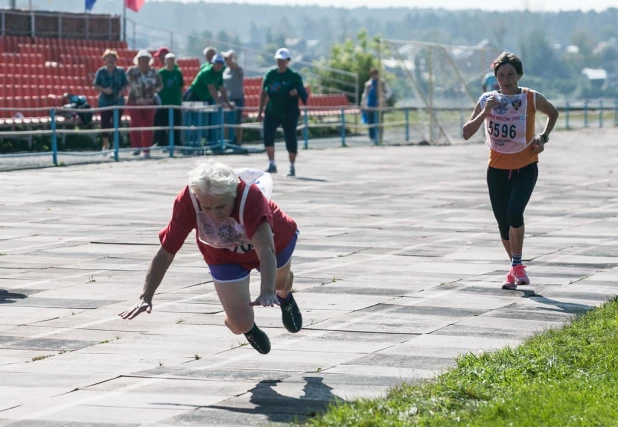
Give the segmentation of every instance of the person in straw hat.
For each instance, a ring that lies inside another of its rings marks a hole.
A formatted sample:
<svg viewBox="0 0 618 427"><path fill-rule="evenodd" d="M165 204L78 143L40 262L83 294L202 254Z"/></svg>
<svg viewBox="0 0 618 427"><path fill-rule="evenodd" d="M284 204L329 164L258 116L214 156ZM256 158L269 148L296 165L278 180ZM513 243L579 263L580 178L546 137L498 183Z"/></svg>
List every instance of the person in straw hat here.
<svg viewBox="0 0 618 427"><path fill-rule="evenodd" d="M140 50L135 57L133 61L134 65L128 69L127 76L130 87L127 101L127 105L132 106L153 106L153 108L133 108L128 110L130 118L130 126L133 128L148 127L152 127L154 123L155 110L154 106L160 104L160 100L157 94L163 87L161 76L152 66L154 59L152 55L146 50ZM149 148L153 142L153 130L130 131L131 146L135 149L133 155L139 155L142 148L146 158L150 157L150 152Z"/></svg>

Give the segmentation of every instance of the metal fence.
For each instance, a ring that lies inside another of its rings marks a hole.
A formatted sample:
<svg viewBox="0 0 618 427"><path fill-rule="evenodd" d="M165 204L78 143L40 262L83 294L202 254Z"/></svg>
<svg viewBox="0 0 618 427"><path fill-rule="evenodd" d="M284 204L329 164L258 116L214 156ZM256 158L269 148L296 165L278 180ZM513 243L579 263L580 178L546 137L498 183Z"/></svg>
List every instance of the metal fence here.
<svg viewBox="0 0 618 427"><path fill-rule="evenodd" d="M0 171L27 167L58 166L79 163L119 161L137 158L135 152L147 152L155 159L178 156L247 153L263 151L261 125L256 118L257 108L244 108L245 116L239 124L234 118L236 111L225 110L221 107L200 103L193 103L177 107L157 107L167 110L169 126L148 126L140 128L131 127L127 116L121 116L118 107L105 108L114 110L114 119L109 150L101 151L100 135L102 130L96 127L83 127L68 118L85 112L96 114L106 109L79 110L57 109L33 109L41 118L26 118L4 119L0 125ZM427 120L427 112L421 107L402 107L363 111L353 106L341 107L302 107L297 128L300 146L305 149L347 146L429 144L431 122ZM597 128L618 126L618 99L557 103L561 114L555 129ZM471 112L460 108L435 110L444 128L453 134L452 143L464 143L460 130ZM136 131L155 132L166 132L165 142L146 147L131 147L129 134ZM242 145L235 144L235 132L242 128L247 137ZM175 108L182 111L182 125L175 125L173 116ZM473 138L465 143L478 143L484 140L483 130L479 130ZM536 122L539 132L544 124L544 116L539 114ZM123 106L124 112L145 107Z"/></svg>

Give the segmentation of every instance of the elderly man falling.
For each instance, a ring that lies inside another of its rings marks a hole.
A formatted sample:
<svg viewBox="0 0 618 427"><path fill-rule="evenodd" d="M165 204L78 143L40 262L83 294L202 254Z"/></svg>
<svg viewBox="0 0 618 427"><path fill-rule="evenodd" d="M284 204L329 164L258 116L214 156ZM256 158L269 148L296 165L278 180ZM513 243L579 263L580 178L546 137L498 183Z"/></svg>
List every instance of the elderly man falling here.
<svg viewBox="0 0 618 427"><path fill-rule="evenodd" d="M124 319L132 319L144 311L150 313L153 307L152 299L168 268L191 231L195 229L198 247L210 269L216 291L226 314L225 324L234 334L244 334L251 345L260 353L267 354L271 348L268 336L255 325L253 306L268 306L281 305L283 326L290 332L297 333L302 327L302 316L291 292L293 281L291 269L291 259L297 240L298 232L296 222L283 212L270 198L272 180L269 174L259 171L247 169L236 171L224 164L207 161L196 166L188 175L188 185L176 196L171 222L159 234L161 244L148 269L140 301L119 315ZM252 302L249 290L250 271L255 268L261 273L261 294Z"/></svg>

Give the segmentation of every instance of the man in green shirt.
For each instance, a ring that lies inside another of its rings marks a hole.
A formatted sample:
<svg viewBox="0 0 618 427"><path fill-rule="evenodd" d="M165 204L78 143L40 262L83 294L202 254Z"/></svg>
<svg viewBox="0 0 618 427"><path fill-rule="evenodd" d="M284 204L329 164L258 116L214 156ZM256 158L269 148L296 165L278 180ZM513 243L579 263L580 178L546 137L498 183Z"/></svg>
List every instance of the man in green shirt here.
<svg viewBox="0 0 618 427"><path fill-rule="evenodd" d="M199 101L211 103L221 104L225 103L228 108L233 109L227 98L227 92L223 83L223 73L225 61L224 57L220 54L216 54L211 61L210 65L204 68L198 73L190 87L192 95L191 101Z"/></svg>
<svg viewBox="0 0 618 427"><path fill-rule="evenodd" d="M176 62L176 56L172 53L167 53L165 57L165 67L158 71L161 77L163 84L163 88L158 94L161 101L161 106L181 106L182 100L182 92L184 85L184 79L181 71ZM169 108L158 108L155 117L155 126L169 126ZM168 131L164 130L157 130L155 140L159 146L167 146L169 143ZM173 108L173 121L174 127L181 126L182 120L182 113L180 108ZM180 134L180 130L174 129L174 145L181 145Z"/></svg>
<svg viewBox="0 0 618 427"><path fill-rule="evenodd" d="M277 61L277 66L266 73L264 77L259 101L258 114L258 119L263 122L264 145L270 162L266 172L277 173L274 142L276 129L281 126L283 131L290 162L290 170L287 176L295 176L295 163L298 145L296 128L300 111L298 105L299 95L304 95L302 100L306 102L306 93L304 89L302 78L298 73L288 67L291 58L288 48L279 48L274 57ZM266 105L264 117L264 105Z"/></svg>

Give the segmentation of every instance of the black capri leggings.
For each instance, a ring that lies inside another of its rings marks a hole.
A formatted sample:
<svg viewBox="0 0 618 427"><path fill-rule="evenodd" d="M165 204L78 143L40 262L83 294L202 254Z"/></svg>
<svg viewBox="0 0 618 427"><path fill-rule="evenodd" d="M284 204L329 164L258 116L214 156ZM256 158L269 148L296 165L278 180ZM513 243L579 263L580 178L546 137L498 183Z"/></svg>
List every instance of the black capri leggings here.
<svg viewBox="0 0 618 427"><path fill-rule="evenodd" d="M291 153L297 153L298 149L297 135L297 131L296 127L298 122L298 116L296 115L284 119L278 118L266 113L263 122L263 128L264 146L269 147L274 146L275 136L276 129L280 126L282 127L287 151Z"/></svg>
<svg viewBox="0 0 618 427"><path fill-rule="evenodd" d="M538 167L536 162L519 169L511 170L499 169L488 167L487 174L487 182L492 208L499 227L500 234L503 240L509 240L509 227L518 228L524 225L524 219L523 214L525 209L534 189L538 176Z"/></svg>

